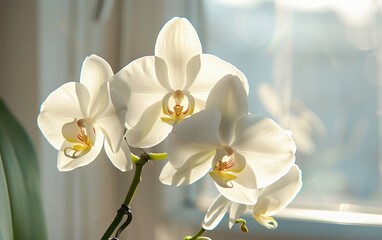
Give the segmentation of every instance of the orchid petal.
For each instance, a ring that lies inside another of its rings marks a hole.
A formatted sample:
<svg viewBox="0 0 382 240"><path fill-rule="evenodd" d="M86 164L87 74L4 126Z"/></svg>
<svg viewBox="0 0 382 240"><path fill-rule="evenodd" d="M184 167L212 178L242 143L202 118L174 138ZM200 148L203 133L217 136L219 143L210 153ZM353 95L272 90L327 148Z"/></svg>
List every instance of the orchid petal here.
<svg viewBox="0 0 382 240"><path fill-rule="evenodd" d="M129 98L128 107L129 112L126 119L127 123L131 126L135 126L138 122L144 112L151 106L162 99L164 95L173 90L168 86L167 79L167 67L165 62L157 57L151 56L149 57L143 57L135 60L121 70L113 77L112 84L113 91L118 92L118 86L123 86L123 84L117 82L121 81L127 84L131 95ZM126 88L124 86L118 94L122 96L125 94Z"/></svg>
<svg viewBox="0 0 382 240"><path fill-rule="evenodd" d="M250 115L246 115L239 120L236 127L236 137L232 147L246 158L247 162L251 167L255 173L258 188L263 188L273 183L287 173L294 163L295 157L296 146L291 136L271 119L263 118L257 118Z"/></svg>
<svg viewBox="0 0 382 240"><path fill-rule="evenodd" d="M201 55L196 55L190 59L187 63L186 68L186 79L185 86L182 88L187 89L193 84L193 83L197 77L200 71L201 65ZM214 86L211 86L208 90L209 93L210 89Z"/></svg>
<svg viewBox="0 0 382 240"><path fill-rule="evenodd" d="M119 79L114 75L109 82L110 94L110 99L112 103L115 107L117 109L126 107L127 108L129 101L130 103L131 95L131 90L128 85L126 81Z"/></svg>
<svg viewBox="0 0 382 240"><path fill-rule="evenodd" d="M82 66L80 78L80 82L86 86L90 93L98 93L98 89L100 88L102 84L106 83L113 74L113 72L109 64L102 58L98 56L93 54L85 59ZM94 97L98 94L95 94Z"/></svg>
<svg viewBox="0 0 382 240"><path fill-rule="evenodd" d="M195 99L195 104L194 113L196 113L200 111L205 109L206 100L209 93L209 91L205 99L204 100L200 99L194 97L196 95L194 94L193 93L194 101Z"/></svg>
<svg viewBox="0 0 382 240"><path fill-rule="evenodd" d="M162 105L161 101L159 101L146 109L146 110L142 115L141 119L135 127L127 131L126 135L127 141L130 146L136 147L147 148L156 145L166 139L168 135L171 131L173 127L169 124L165 123L161 120L161 116L165 116L162 112Z"/></svg>
<svg viewBox="0 0 382 240"><path fill-rule="evenodd" d="M293 165L293 166L287 174L274 183L269 186L264 188L254 209L254 213L261 213L266 216L271 216L278 213L286 207L295 197L300 190L302 186L301 171L297 165Z"/></svg>
<svg viewBox="0 0 382 240"><path fill-rule="evenodd" d="M38 125L46 139L48 140L50 144L58 150L60 149L65 140L61 133L61 129L64 124L72 121L77 118L83 118L87 117L87 107L90 99L88 91L85 86L79 83L70 82L63 85L51 93L43 103L42 102L40 113L38 117Z"/></svg>
<svg viewBox="0 0 382 240"><path fill-rule="evenodd" d="M255 220L262 225L268 228L269 229L273 229L277 228L278 224L276 220L273 218L269 216L266 216L262 214L256 214L258 215L254 215Z"/></svg>
<svg viewBox="0 0 382 240"><path fill-rule="evenodd" d="M237 178L235 175L229 173L217 171L210 171L209 174L216 184L217 184L222 187L229 187L227 183Z"/></svg>
<svg viewBox="0 0 382 240"><path fill-rule="evenodd" d="M238 220L242 214L246 211L247 207L246 205L233 202L230 208L229 219L229 228L231 229L236 222L237 218Z"/></svg>
<svg viewBox="0 0 382 240"><path fill-rule="evenodd" d="M315 144L312 138L312 130L313 132L312 126L312 122L314 121L304 119L300 117L297 117L293 115L292 115L290 116L289 117L289 122L288 127L293 133L293 138L298 146L299 150L299 152L308 154L314 152L315 148Z"/></svg>
<svg viewBox="0 0 382 240"><path fill-rule="evenodd" d="M74 119L73 121L66 123L62 126L61 133L67 141L71 143L75 143L79 142L78 135L81 130L81 128L78 124L78 123L77 119Z"/></svg>
<svg viewBox="0 0 382 240"><path fill-rule="evenodd" d="M169 70L169 76L171 87L175 90L180 89L180 90L184 89L186 78L186 72L187 64L191 58L202 53L202 49L200 41L196 31L188 20L184 18L179 18L175 17L166 23L158 35L155 47L155 55L165 60Z"/></svg>
<svg viewBox="0 0 382 240"><path fill-rule="evenodd" d="M219 112L215 110L205 110L193 115L175 126L169 137L168 148L168 158L171 164L176 168L181 167L185 162L190 161L189 158L199 152L215 150L220 143L218 133L218 129L220 118Z"/></svg>
<svg viewBox="0 0 382 240"><path fill-rule="evenodd" d="M219 110L222 116L220 124L220 136L222 140L225 144L230 145L234 136L234 131L237 120L243 115L248 113L248 105L246 92L240 80L237 76L231 75L227 75L215 85L211 91L206 104L206 109L210 109L214 108Z"/></svg>
<svg viewBox="0 0 382 240"><path fill-rule="evenodd" d="M241 81L248 95L249 88L247 79L243 73L237 68L233 65L213 55L207 54L200 54L200 69L196 78L193 82L187 81L186 89L193 93L194 97L206 101L209 93L215 84L226 75L234 75L238 77Z"/></svg>
<svg viewBox="0 0 382 240"><path fill-rule="evenodd" d="M68 142L64 142L62 146L60 151L58 153L58 157L57 166L60 171L69 171L74 169L78 167L84 166L92 162L99 154L102 148L103 142L104 142L104 138L102 132L97 127L95 130L97 134L96 135L95 144L91 147L90 151L83 155L77 158L68 157L65 153L67 147L71 147L73 144Z"/></svg>
<svg viewBox="0 0 382 240"><path fill-rule="evenodd" d="M230 206L231 206L232 202L227 199L222 195L219 195L214 201L209 208L202 223L202 227L207 230L212 230L218 225L225 215L225 214Z"/></svg>
<svg viewBox="0 0 382 240"><path fill-rule="evenodd" d="M234 165L227 170L235 173L239 173L245 168L246 164L246 159L241 155L238 152L234 151L233 153L233 157Z"/></svg>
<svg viewBox="0 0 382 240"><path fill-rule="evenodd" d="M215 185L221 194L228 199L234 202L249 205L254 205L257 201L258 195L258 191L254 173L250 167L245 167L237 176L237 178L233 180L228 183L228 187L223 187L215 182Z"/></svg>
<svg viewBox="0 0 382 240"><path fill-rule="evenodd" d="M186 162L183 166L179 168L174 168L169 161L163 168L159 178L162 183L169 185L182 186L191 184L198 180L207 174L207 173L211 168L215 152L213 149L212 151L200 152L190 157L188 162Z"/></svg>
<svg viewBox="0 0 382 240"><path fill-rule="evenodd" d="M106 141L104 144L105 151L107 155L115 167L124 172L130 170L134 167L133 166L131 159L131 155L130 150L126 142L122 140L121 146L118 152L114 153L113 152L109 144Z"/></svg>
<svg viewBox="0 0 382 240"><path fill-rule="evenodd" d="M106 84L101 85L95 94L95 92L90 92L91 96L91 102L89 108L89 116L96 118L96 117L104 112L108 106L110 101L110 96L108 87L108 83L104 83Z"/></svg>
<svg viewBox="0 0 382 240"><path fill-rule="evenodd" d="M97 125L101 128L103 132L107 142L110 146L113 153L115 153L119 150L124 133L125 117L127 110L125 104L121 103L121 99L117 100L117 96L114 96L114 102L108 100L108 105L101 114L94 119Z"/></svg>

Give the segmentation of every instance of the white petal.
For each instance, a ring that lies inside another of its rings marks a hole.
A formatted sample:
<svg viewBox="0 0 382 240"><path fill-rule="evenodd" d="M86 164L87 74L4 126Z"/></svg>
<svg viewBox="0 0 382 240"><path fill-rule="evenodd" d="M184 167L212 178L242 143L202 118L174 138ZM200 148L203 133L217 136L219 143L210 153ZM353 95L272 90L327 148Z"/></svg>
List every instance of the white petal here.
<svg viewBox="0 0 382 240"><path fill-rule="evenodd" d="M218 128L220 120L220 115L218 111L214 110L206 110L193 115L175 126L169 137L169 141L167 146L168 158L172 165L177 168L181 167L192 156L199 152L215 150L220 144L218 133Z"/></svg>
<svg viewBox="0 0 382 240"><path fill-rule="evenodd" d="M114 75L109 82L110 93L110 97L111 101L116 108L122 108L122 106L127 108L129 101L130 103L131 95L131 90L128 85L127 82L118 78Z"/></svg>
<svg viewBox="0 0 382 240"><path fill-rule="evenodd" d="M98 90L102 84L106 83L113 74L113 72L109 64L102 58L98 56L93 54L85 59L83 63L81 71L80 82L86 86L90 93L94 93L96 95L92 95L95 96L98 94Z"/></svg>
<svg viewBox="0 0 382 240"><path fill-rule="evenodd" d="M130 150L126 142L124 141L123 140L120 148L118 152L114 153L113 152L107 142L104 143L105 151L107 155L115 167L124 172L124 171L128 171L132 169L133 165L131 159L131 155Z"/></svg>
<svg viewBox="0 0 382 240"><path fill-rule="evenodd" d="M221 138L225 144L230 145L233 139L234 131L235 126L238 119L243 115L248 113L248 104L246 92L240 80L237 76L231 75L227 75L215 85L211 91L206 104L206 109L218 109L222 115L220 125L220 134Z"/></svg>
<svg viewBox="0 0 382 240"><path fill-rule="evenodd" d="M194 113L196 113L200 111L205 109L206 99L202 100L197 98L194 98L195 102L195 106Z"/></svg>
<svg viewBox="0 0 382 240"><path fill-rule="evenodd" d="M186 69L186 80L185 84L183 88L186 89L188 89L196 79L200 71L201 65L201 55L197 55L193 57L187 62ZM210 90L213 86L211 86Z"/></svg>
<svg viewBox="0 0 382 240"><path fill-rule="evenodd" d="M122 87L120 90L116 87L123 86L123 83L117 83L121 81L127 84L130 90L131 95L128 101L128 106L127 123L131 126L135 126L143 114L147 109L149 107L163 98L168 92L172 91L168 84L166 63L158 57L151 56L149 57L143 57L135 60L121 70L113 77L112 88L115 92L122 91L118 94L122 96L126 93L126 88Z"/></svg>
<svg viewBox="0 0 382 240"><path fill-rule="evenodd" d="M51 93L42 104L38 118L38 125L44 136L50 143L53 146L58 150L60 149L65 140L61 133L62 126L66 123L71 122L75 119L79 119L87 117L87 109L89 102L89 93L85 86L79 83L70 82L63 85Z"/></svg>
<svg viewBox="0 0 382 240"><path fill-rule="evenodd" d="M111 100L110 101L110 96L109 92L108 83L104 83L106 84L101 85L97 91L98 92L90 92L91 97L91 101L89 107L89 116L91 117L95 117L103 113L108 106Z"/></svg>
<svg viewBox="0 0 382 240"><path fill-rule="evenodd" d="M276 220L273 218L269 216L261 215L263 214L257 215L256 216L254 212L254 217L257 222L269 229L273 229L277 228L278 224Z"/></svg>
<svg viewBox="0 0 382 240"><path fill-rule="evenodd" d="M295 197L300 190L302 186L302 180L301 171L296 164L294 165L287 174L277 181L269 186L263 189L260 196L255 208L254 207L254 212L258 212L263 214L266 216L271 216L278 213L286 207Z"/></svg>
<svg viewBox="0 0 382 240"><path fill-rule="evenodd" d="M246 205L233 202L230 209L229 218L229 228L231 229L235 223L238 218L244 213L247 208L247 206Z"/></svg>
<svg viewBox="0 0 382 240"><path fill-rule="evenodd" d="M108 100L108 105L103 112L98 115L94 120L95 124L101 128L103 132L107 142L110 146L113 153L115 153L119 150L124 133L125 121L125 117L127 109L125 105L121 103L121 99L117 101L118 96L114 96L114 101Z"/></svg>
<svg viewBox="0 0 382 240"><path fill-rule="evenodd" d="M169 185L182 186L191 184L198 180L207 174L210 169L211 169L213 160L215 153L214 149L213 151L201 152L191 156L188 160L183 166L179 168L174 168L169 161L163 168L159 178L162 183Z"/></svg>
<svg viewBox="0 0 382 240"><path fill-rule="evenodd" d="M293 165L295 160L296 145L290 135L272 120L265 118L257 118L250 115L246 115L239 120L236 127L235 135L235 142L231 145L234 149L245 157L248 165L250 165L255 173L258 188L263 188L273 183L286 174Z"/></svg>
<svg viewBox="0 0 382 240"><path fill-rule="evenodd" d="M96 133L96 140L90 151L84 155L78 158L71 158L66 156L64 152L66 147L71 146L72 146L72 143L64 142L58 154L58 157L57 166L60 171L69 171L74 169L78 167L84 166L92 162L99 154L102 148L103 142L104 142L104 138L100 129L97 128L95 129Z"/></svg>
<svg viewBox="0 0 382 240"><path fill-rule="evenodd" d="M202 53L202 49L200 41L196 31L188 20L184 18L174 18L166 23L158 35L155 47L155 55L165 60L169 70L169 76L171 87L175 90L179 89L183 91L186 81L186 70L187 64L191 58Z"/></svg>
<svg viewBox="0 0 382 240"><path fill-rule="evenodd" d="M209 208L202 223L202 227L207 230L213 230L220 222L223 218L229 207L231 206L232 202L227 199L223 196L219 195L214 201Z"/></svg>
<svg viewBox="0 0 382 240"><path fill-rule="evenodd" d="M165 123L160 118L165 115L162 114L162 106L161 100L146 109L137 125L133 128L127 131L126 135L128 144L134 147L148 148L156 145L166 139L168 135L171 131L173 127L169 124Z"/></svg>
<svg viewBox="0 0 382 240"><path fill-rule="evenodd" d="M238 177L227 184L231 187L221 187L219 184L215 183L215 185L221 194L228 199L234 202L241 203L239 204L253 205L257 202L258 194L258 189L255 187L257 186L255 176L251 168L246 166L237 176Z"/></svg>
<svg viewBox="0 0 382 240"><path fill-rule="evenodd" d="M213 55L207 54L201 54L200 57L200 70L196 78L193 82L187 80L187 84L185 88L189 90L193 95L195 97L206 101L209 93L215 84L225 76L228 75L234 75L238 77L241 81L248 95L249 88L247 79L243 73L237 68L233 65Z"/></svg>

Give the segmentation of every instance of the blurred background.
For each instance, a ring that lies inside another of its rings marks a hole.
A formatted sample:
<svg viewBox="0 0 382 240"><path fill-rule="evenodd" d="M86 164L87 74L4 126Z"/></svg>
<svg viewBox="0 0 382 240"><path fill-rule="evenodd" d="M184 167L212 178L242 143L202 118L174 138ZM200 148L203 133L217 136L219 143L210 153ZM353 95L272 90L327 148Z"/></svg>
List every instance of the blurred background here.
<svg viewBox="0 0 382 240"><path fill-rule="evenodd" d="M51 92L67 81L78 81L82 62L86 56L95 53L107 60L116 72L131 61L144 55L153 55L156 36L165 22L175 16L187 17L199 33L204 52L216 55L235 65L247 75L250 87L250 112L255 115L270 117L287 129L291 130L298 147L297 162L303 172L303 189L288 209L276 216L280 226L275 230L267 230L248 217L250 233L245 235L236 228L228 232L227 221L223 221L216 230L206 234L214 239L382 239L382 74L382 1L377 0L104 0L0 0L0 91L1 97L31 135L40 159L42 194L49 239L99 239L112 220L128 189L133 173L121 173L102 155L90 165L63 174L56 169L56 151L40 134L36 122L40 105ZM216 195L214 186L207 180L189 187L179 188L163 186L158 179L163 164L147 164L143 174L143 181L133 202L134 219L122 239L182 239L197 232L206 210Z"/></svg>

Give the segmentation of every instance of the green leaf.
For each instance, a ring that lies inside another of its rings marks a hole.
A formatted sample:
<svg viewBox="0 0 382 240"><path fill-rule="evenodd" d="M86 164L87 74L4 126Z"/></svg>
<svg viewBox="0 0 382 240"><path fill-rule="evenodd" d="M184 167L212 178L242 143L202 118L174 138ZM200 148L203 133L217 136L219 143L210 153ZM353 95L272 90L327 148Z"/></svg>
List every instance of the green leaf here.
<svg viewBox="0 0 382 240"><path fill-rule="evenodd" d="M5 171L2 162L1 153L0 155L0 210L1 208L0 215L0 239L13 239L12 224L11 208L9 199L9 195L8 190L7 181L5 177Z"/></svg>
<svg viewBox="0 0 382 240"><path fill-rule="evenodd" d="M9 233L9 229L13 227L13 239L38 239L42 240L47 239L45 227L45 221L43 213L40 192L40 177L38 161L34 148L31 141L26 132L7 108L0 98L0 153L1 157L0 174L0 182L1 208L8 209L7 213L1 213L0 227L1 232L0 236L3 237L3 227L7 237L0 239L12 239L12 233Z"/></svg>

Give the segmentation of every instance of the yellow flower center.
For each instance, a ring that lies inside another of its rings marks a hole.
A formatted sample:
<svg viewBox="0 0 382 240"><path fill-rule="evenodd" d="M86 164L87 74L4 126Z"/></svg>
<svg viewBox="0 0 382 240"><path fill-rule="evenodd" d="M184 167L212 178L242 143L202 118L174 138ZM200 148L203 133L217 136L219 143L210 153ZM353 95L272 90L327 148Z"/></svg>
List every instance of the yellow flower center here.
<svg viewBox="0 0 382 240"><path fill-rule="evenodd" d="M194 98L188 92L180 90L176 90L176 91L166 94L162 101L162 107L163 113L169 117L162 117L161 120L166 123L173 125L176 123L180 122L185 118L190 115L194 112L195 102Z"/></svg>
<svg viewBox="0 0 382 240"><path fill-rule="evenodd" d="M222 172L223 171L228 170L235 165L235 163L231 156L228 159L228 160L223 161L224 158L218 161L217 165L214 167L214 171L218 171Z"/></svg>
<svg viewBox="0 0 382 240"><path fill-rule="evenodd" d="M236 175L242 171L244 167L245 163L241 162L239 159L235 159L235 156L236 157L232 148L228 146L224 146L223 149L226 151L227 155L220 159L209 173L210 175L216 183L223 187L233 187L231 186L233 185L228 183L238 177Z"/></svg>
<svg viewBox="0 0 382 240"><path fill-rule="evenodd" d="M62 129L62 133L66 141L67 141L63 151L66 157L76 159L84 155L89 152L92 147L95 140L95 130L92 125L90 121L85 119L79 119L81 120L74 119L74 120L63 125Z"/></svg>

